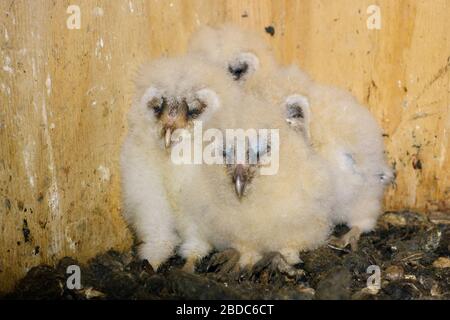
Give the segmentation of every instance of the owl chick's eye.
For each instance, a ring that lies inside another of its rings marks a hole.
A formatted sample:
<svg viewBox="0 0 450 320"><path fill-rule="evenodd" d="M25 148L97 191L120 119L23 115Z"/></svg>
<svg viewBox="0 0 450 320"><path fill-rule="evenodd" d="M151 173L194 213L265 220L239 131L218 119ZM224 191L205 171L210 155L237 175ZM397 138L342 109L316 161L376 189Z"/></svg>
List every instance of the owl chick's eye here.
<svg viewBox="0 0 450 320"><path fill-rule="evenodd" d="M269 154L271 150L271 146L272 145L268 144L263 149L259 150L259 154L262 155Z"/></svg>
<svg viewBox="0 0 450 320"><path fill-rule="evenodd" d="M288 118L291 119L302 119L305 117L304 114L303 110L301 107L301 106L295 104L293 105L288 106L287 115Z"/></svg>
<svg viewBox="0 0 450 320"><path fill-rule="evenodd" d="M161 117L164 108L165 102L165 98L163 97L153 97L152 99L147 102L147 107L153 111L155 116L158 118Z"/></svg>
<svg viewBox="0 0 450 320"><path fill-rule="evenodd" d="M199 117L204 111L206 107L206 104L201 101L197 99L188 103L188 117L191 119L195 119Z"/></svg>
<svg viewBox="0 0 450 320"><path fill-rule="evenodd" d="M235 81L245 80L259 68L259 58L254 54L250 52L240 52L233 57L229 62L228 67L228 71L231 75Z"/></svg>
<svg viewBox="0 0 450 320"><path fill-rule="evenodd" d="M227 148L225 145L222 151L222 153L224 160L224 162L227 166L228 165L233 163L234 152L232 147L228 146Z"/></svg>
<svg viewBox="0 0 450 320"><path fill-rule="evenodd" d="M271 148L270 144L267 144L267 145L259 147L257 157L259 162L260 158L266 155L269 155L271 150Z"/></svg>
<svg viewBox="0 0 450 320"><path fill-rule="evenodd" d="M296 131L301 132L306 140L310 142L311 138L310 133L310 127L311 115L309 98L302 95L292 95L286 98L285 106L286 110L286 122Z"/></svg>
<svg viewBox="0 0 450 320"><path fill-rule="evenodd" d="M243 63L231 64L228 66L228 70L231 74L232 75L234 80L240 80L244 74L245 75L248 71L249 67L247 63L245 62L241 62Z"/></svg>
<svg viewBox="0 0 450 320"><path fill-rule="evenodd" d="M258 163L263 156L270 154L270 150L271 150L270 144L265 144L263 145L258 145L257 148L251 147L249 148L247 156L248 156L250 162L255 161L255 159Z"/></svg>

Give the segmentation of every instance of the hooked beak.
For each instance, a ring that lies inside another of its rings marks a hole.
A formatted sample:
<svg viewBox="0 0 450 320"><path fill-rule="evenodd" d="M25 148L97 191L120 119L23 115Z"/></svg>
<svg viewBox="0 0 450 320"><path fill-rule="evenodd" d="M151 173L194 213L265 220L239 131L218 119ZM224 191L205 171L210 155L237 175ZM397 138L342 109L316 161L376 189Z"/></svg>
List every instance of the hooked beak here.
<svg viewBox="0 0 450 320"><path fill-rule="evenodd" d="M171 144L171 137L172 131L170 127L163 129L165 130L164 134L165 146L167 148L169 148Z"/></svg>
<svg viewBox="0 0 450 320"><path fill-rule="evenodd" d="M237 195L239 199L241 199L244 193L246 185L246 178L244 174L245 172L244 166L241 164L239 164L235 167L234 176L235 190Z"/></svg>

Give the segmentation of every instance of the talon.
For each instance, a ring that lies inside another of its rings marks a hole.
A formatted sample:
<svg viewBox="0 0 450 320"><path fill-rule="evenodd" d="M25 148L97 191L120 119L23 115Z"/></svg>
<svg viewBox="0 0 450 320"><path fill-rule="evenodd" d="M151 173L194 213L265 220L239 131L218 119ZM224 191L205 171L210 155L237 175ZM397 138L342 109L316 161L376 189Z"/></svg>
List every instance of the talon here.
<svg viewBox="0 0 450 320"><path fill-rule="evenodd" d="M335 237L331 237L328 242L328 246L333 249L347 252L351 252L345 247L350 246L351 251L357 251L358 249L358 242L360 238L361 234L360 228L356 227L352 227L348 232L341 237L339 238Z"/></svg>
<svg viewBox="0 0 450 320"><path fill-rule="evenodd" d="M248 267L244 267L240 272L239 278L242 279L250 279L252 276L252 268L247 266Z"/></svg>
<svg viewBox="0 0 450 320"><path fill-rule="evenodd" d="M197 258L187 258L186 262L182 268L182 272L183 271L187 273L195 273L196 265Z"/></svg>
<svg viewBox="0 0 450 320"><path fill-rule="evenodd" d="M215 273L220 279L225 277L230 274L232 277L236 273L238 273L238 263L240 256L239 252L234 249L227 249L221 252L220 252L213 255L207 267L207 271L214 269Z"/></svg>
<svg viewBox="0 0 450 320"><path fill-rule="evenodd" d="M272 279L278 272L290 278L296 279L304 276L305 274L303 270L297 269L289 264L281 254L277 252L272 252L267 254L254 266L253 271L253 279L259 274L267 270L268 272L268 276Z"/></svg>

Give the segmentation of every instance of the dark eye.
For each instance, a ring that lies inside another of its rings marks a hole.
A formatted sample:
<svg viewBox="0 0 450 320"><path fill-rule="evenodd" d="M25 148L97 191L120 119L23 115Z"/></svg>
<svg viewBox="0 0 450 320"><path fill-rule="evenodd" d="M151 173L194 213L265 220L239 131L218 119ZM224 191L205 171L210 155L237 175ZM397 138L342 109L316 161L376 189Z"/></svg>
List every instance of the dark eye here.
<svg viewBox="0 0 450 320"><path fill-rule="evenodd" d="M222 154L225 161L225 164L231 164L235 161L233 161L234 153L233 148L228 146L229 147L225 146L224 147L222 150Z"/></svg>
<svg viewBox="0 0 450 320"><path fill-rule="evenodd" d="M202 112L202 111L197 109L193 109L188 111L188 117L192 119L194 119L198 118L198 117Z"/></svg>
<svg viewBox="0 0 450 320"><path fill-rule="evenodd" d="M162 98L156 97L152 99L147 103L148 108L150 108L154 113L157 118L161 117L164 108L165 102L165 98Z"/></svg>
<svg viewBox="0 0 450 320"><path fill-rule="evenodd" d="M261 157L267 154L270 154L271 148L271 147L269 143L266 147L266 148L259 149L257 155L258 161L259 161Z"/></svg>
<svg viewBox="0 0 450 320"><path fill-rule="evenodd" d="M199 117L202 114L206 107L206 104L199 100L194 100L188 104L188 117L191 119L195 119Z"/></svg>
<svg viewBox="0 0 450 320"><path fill-rule="evenodd" d="M292 118L296 119L300 118L304 118L304 114L303 110L300 106L296 105L289 105L288 108L287 112L288 114L288 118Z"/></svg>
<svg viewBox="0 0 450 320"><path fill-rule="evenodd" d="M234 80L240 80L245 73L247 73L249 67L247 63L245 62L240 62L240 63L233 65L230 64L228 67L228 71L232 74Z"/></svg>

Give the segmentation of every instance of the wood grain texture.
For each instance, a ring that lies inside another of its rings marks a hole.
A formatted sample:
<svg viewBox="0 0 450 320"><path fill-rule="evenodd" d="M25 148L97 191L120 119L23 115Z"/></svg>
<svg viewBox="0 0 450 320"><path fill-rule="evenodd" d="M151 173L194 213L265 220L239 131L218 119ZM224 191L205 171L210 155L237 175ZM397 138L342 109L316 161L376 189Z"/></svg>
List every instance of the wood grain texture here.
<svg viewBox="0 0 450 320"><path fill-rule="evenodd" d="M200 1L84 0L45 1L5 0L0 2L0 270L0 291L7 291L31 267L40 263L51 263L68 254L83 261L108 248L125 249L131 245L131 237L120 215L120 177L118 169L118 154L126 129L125 115L131 100L133 75L138 65L149 58L183 53L192 32L202 24L216 25L229 21L258 31L273 45L281 62L298 64L319 81L348 89L371 110L384 128L389 159L397 171L396 185L386 192L386 209L412 209L421 211L446 210L450 207L449 155L450 103L450 1L442 0L379 1L351 0ZM81 30L69 30L66 26L68 5L78 5L81 10ZM367 7L376 3L381 9L381 30L367 29ZM276 29L273 37L263 31L269 24Z"/></svg>

